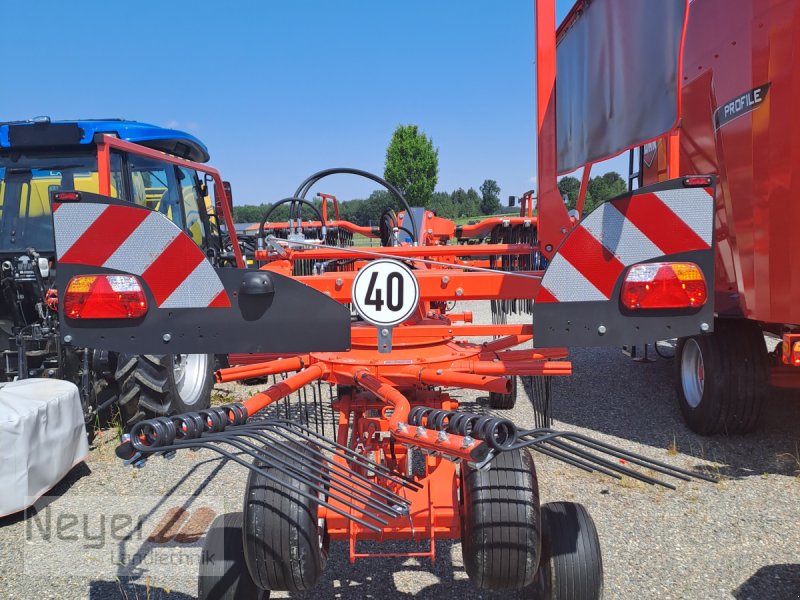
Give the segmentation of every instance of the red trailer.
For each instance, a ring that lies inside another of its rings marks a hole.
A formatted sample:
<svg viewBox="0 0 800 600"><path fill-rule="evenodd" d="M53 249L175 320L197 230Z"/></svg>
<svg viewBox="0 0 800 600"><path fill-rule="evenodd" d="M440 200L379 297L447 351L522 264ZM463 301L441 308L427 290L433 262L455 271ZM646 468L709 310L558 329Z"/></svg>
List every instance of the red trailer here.
<svg viewBox="0 0 800 600"><path fill-rule="evenodd" d="M714 333L679 339L676 361L676 384L680 407L690 428L702 434L751 432L756 426L771 384L782 387L800 387L800 263L792 258L795 248L793 234L800 222L800 206L795 201L800 192L800 117L797 113L797 94L800 87L800 73L794 59L800 49L800 3L790 0L695 0L691 5L685 45L679 134L647 145L642 151L642 181L645 185L691 172L718 175L715 211L716 265L715 300L716 325ZM784 338L782 343L769 355L763 332Z"/></svg>

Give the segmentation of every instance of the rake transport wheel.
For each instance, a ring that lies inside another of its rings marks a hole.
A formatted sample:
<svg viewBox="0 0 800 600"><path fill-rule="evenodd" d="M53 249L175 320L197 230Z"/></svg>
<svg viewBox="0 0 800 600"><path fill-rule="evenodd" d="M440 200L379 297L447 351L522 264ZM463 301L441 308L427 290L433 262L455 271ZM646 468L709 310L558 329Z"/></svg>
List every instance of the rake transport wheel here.
<svg viewBox="0 0 800 600"><path fill-rule="evenodd" d="M146 355L120 354L118 358L115 376L120 388L119 407L124 423L129 426L144 418L201 410L209 407L215 361L213 354Z"/></svg>
<svg viewBox="0 0 800 600"><path fill-rule="evenodd" d="M494 409L510 410L515 406L517 398L518 381L518 377L512 376L511 378L511 388L510 392L506 394L493 392L489 392L489 408Z"/></svg>
<svg viewBox="0 0 800 600"><path fill-rule="evenodd" d="M461 478L461 538L465 569L473 584L482 589L493 590L520 589L532 583L539 561L541 534L538 483L533 459L528 449L498 453L488 470L478 470L463 463Z"/></svg>
<svg viewBox="0 0 800 600"><path fill-rule="evenodd" d="M556 502L543 505L541 509L542 529L542 539L541 558L534 586L534 599L539 600L600 600L603 596L603 573L602 558L598 534L593 521L586 509L580 504L568 502Z"/></svg>
<svg viewBox="0 0 800 600"><path fill-rule="evenodd" d="M198 582L198 600L265 600L270 597L268 592L257 587L250 576L245 562L242 537L243 513L228 513L216 517L206 534L203 546L203 558L200 562Z"/></svg>
<svg viewBox="0 0 800 600"><path fill-rule="evenodd" d="M327 562L329 539L325 526L318 518L318 504L293 491L298 489L313 494L311 487L292 478L285 473L275 469L265 468L284 484L277 484L251 470L246 486L244 506L244 539L245 557L249 572L258 586L266 590L287 591L305 591L314 587L322 573ZM309 455L311 451L320 451L315 445L287 442L285 446L293 455ZM297 467L307 469L311 468L298 462Z"/></svg>
<svg viewBox="0 0 800 600"><path fill-rule="evenodd" d="M753 431L756 427L769 392L769 372L768 355L762 331L756 322L738 319L717 319L714 333L679 339L676 351L676 386L680 409L689 428L702 435L747 433Z"/></svg>

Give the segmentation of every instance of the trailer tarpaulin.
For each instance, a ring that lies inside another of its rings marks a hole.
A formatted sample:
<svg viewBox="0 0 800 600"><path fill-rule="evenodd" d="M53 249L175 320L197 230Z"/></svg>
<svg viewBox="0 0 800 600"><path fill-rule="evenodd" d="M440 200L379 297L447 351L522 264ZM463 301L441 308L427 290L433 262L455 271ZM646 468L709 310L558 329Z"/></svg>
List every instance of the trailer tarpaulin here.
<svg viewBox="0 0 800 600"><path fill-rule="evenodd" d="M563 23L558 39L556 89L558 172L564 174L588 164L609 158L625 150L662 136L676 126L679 118L681 58L688 4L688 0L592 0L579 3Z"/></svg>

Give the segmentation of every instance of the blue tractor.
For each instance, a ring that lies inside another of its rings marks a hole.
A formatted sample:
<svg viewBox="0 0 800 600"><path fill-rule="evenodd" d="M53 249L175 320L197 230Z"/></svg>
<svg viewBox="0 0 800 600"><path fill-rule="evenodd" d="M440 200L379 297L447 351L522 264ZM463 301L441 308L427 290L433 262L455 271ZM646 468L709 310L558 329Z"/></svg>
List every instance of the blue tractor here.
<svg viewBox="0 0 800 600"><path fill-rule="evenodd" d="M52 121L46 116L29 121L0 123L0 352L0 382L35 377L67 379L78 385L87 426L99 422L114 407L127 427L146 417L200 409L209 406L215 357L208 354L131 355L71 346L60 338L57 312L59 300L52 284L56 268L50 195L62 189L102 193L158 210L189 234L214 264L241 262L217 217L221 203L230 222L230 189L206 163L210 156L203 142L184 132L131 121L109 119L101 120ZM147 246L128 251L147 254Z"/></svg>

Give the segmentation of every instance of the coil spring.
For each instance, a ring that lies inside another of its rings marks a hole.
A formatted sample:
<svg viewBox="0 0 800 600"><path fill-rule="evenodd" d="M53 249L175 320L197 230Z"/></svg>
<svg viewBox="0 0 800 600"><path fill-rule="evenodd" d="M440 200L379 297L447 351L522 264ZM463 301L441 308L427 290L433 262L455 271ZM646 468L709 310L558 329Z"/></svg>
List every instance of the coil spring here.
<svg viewBox="0 0 800 600"><path fill-rule="evenodd" d="M247 411L242 404L231 404L226 406L213 407L199 411L180 414L168 417L161 417L145 420L134 425L131 430L131 438L137 449L150 449L172 445L174 442L200 438L205 433L216 433L224 431L228 425L243 425L248 419Z"/></svg>
<svg viewBox="0 0 800 600"><path fill-rule="evenodd" d="M422 406L416 406L410 409L408 420L410 426L422 426L435 430L441 430L464 437L468 436L486 442L496 451L504 451L511 450L516 443L518 436L517 427L510 420L487 415L481 415L459 411L450 411Z"/></svg>

